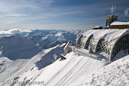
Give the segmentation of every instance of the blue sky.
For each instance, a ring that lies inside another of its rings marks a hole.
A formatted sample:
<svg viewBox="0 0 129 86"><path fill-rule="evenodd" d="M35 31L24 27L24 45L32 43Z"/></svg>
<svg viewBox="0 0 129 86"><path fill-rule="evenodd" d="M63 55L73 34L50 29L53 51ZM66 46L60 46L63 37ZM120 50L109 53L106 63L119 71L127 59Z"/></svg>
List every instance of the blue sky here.
<svg viewBox="0 0 129 86"><path fill-rule="evenodd" d="M110 8L112 5L116 6L116 9L114 13L118 15L120 19L129 21L129 4L128 6L129 1L127 0L0 0L0 28L3 29L11 29L15 28L24 29L69 29L88 29L98 25L105 26L105 16L110 15Z"/></svg>

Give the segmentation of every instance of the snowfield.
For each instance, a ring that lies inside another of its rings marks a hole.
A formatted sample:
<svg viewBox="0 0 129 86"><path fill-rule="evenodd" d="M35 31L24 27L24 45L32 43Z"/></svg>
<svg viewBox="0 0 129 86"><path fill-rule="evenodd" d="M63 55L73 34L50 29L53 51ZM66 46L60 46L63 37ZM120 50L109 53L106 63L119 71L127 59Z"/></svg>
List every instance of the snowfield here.
<svg viewBox="0 0 129 86"><path fill-rule="evenodd" d="M82 56L79 56L72 52L66 55L67 59L62 61L59 60L61 59L58 60L54 63L46 67L38 78L33 81L44 81L45 86L67 86L73 82L73 81L78 79L81 76L89 74L104 66L104 65L103 61L95 60L91 58Z"/></svg>
<svg viewBox="0 0 129 86"><path fill-rule="evenodd" d="M20 75L21 77L23 73L23 75L26 74L24 75L28 74L26 78L27 80L29 77L33 77L38 75L39 73L40 75L41 70L38 70L38 66L39 68L43 67L42 68L52 63L61 56L57 53L63 53L63 48L64 44L62 45L58 45L54 47L49 49L43 50L34 56L30 59L18 59L14 61L10 60L6 57L1 57L0 61L1 65L1 67L0 72L1 70L0 77L0 86L4 86L5 84L5 86L13 84L14 79L15 80L17 79L15 78L20 78ZM34 69L37 69L38 74L36 74L36 71L32 72L34 73L30 75L30 72L29 74L26 72L31 71ZM39 64L42 59L44 59L41 63L43 64L41 65L36 65L37 62L39 62ZM4 60L5 63L2 63ZM54 52L53 54L53 50L55 50ZM9 83L6 81L10 81ZM55 55L56 57L56 58L54 57ZM24 78L23 82L25 80ZM4 69L1 68L3 67ZM50 56L51 54L51 58ZM10 83L11 81L12 83ZM59 51L61 52L58 52ZM49 58L46 58L47 57Z"/></svg>
<svg viewBox="0 0 129 86"><path fill-rule="evenodd" d="M38 52L42 50L37 47L36 46L33 40L34 39L29 38L25 38L16 36L10 36L8 37L4 37L0 38L0 42L1 46L0 44L1 55L5 56L6 57L7 57L12 60L21 59L27 59L32 57L38 53Z"/></svg>
<svg viewBox="0 0 129 86"><path fill-rule="evenodd" d="M15 29L13 30L7 30L2 32L0 31L0 63L0 86L128 86L129 84L129 56L126 56L120 59L113 62L108 63L107 59L104 58L104 56L96 54L92 55L88 52L84 55L82 55L78 54L73 51L65 55L66 59L65 60L61 60L60 55L64 53L63 49L67 41L71 40L73 44L74 42L77 34L81 32L77 31L73 31L51 30L39 30L23 31ZM89 34L89 35L94 31L90 31L86 33L83 34ZM74 51L82 51L82 49L77 49Z"/></svg>
<svg viewBox="0 0 129 86"><path fill-rule="evenodd" d="M116 61L111 63L111 64L108 65L103 67L94 73L89 75L80 77L80 78L71 84L70 86L128 86L129 84L129 56L126 56Z"/></svg>
<svg viewBox="0 0 129 86"><path fill-rule="evenodd" d="M129 56L127 56L109 64L105 66L105 62L103 60L101 61L87 57L81 56L79 56L72 52L66 55L67 59L62 61L59 59L55 62L54 63L39 70L38 71L38 67L34 64L37 60L38 56L39 57L43 57L44 56L40 56L43 52L45 56L45 52L49 52L52 50L50 49L49 49L44 52L43 51L31 59L32 60L27 63L23 65L28 67L19 67L23 69L21 69L21 73L20 74L20 69L17 73L15 70L15 73L11 73L12 75L9 74L7 78L7 73L3 72L6 74L1 74L5 77L6 75L6 78L3 78L1 75L2 79L0 80L12 80L12 82L25 82L21 84L17 83L12 83L9 85L16 86L43 86L40 84L35 84L33 85L28 83L31 82L43 82L44 86L109 86L128 86L129 82L129 60ZM6 86L6 83L3 83L0 85L4 86L4 85ZM17 62L17 63L15 62L16 65L22 63ZM17 77L19 78L14 80L13 79ZM13 67L11 68L16 68L13 64ZM39 61L41 58L38 59ZM10 63L12 63L11 61ZM25 83L26 81L26 85Z"/></svg>
<svg viewBox="0 0 129 86"><path fill-rule="evenodd" d="M29 63L24 64L24 67L20 67L23 68L14 73L14 72L11 74L15 74L11 76L10 73L7 75L7 72L5 75L3 71L3 76L0 77L6 77L1 80L12 80L12 82L26 82L26 84L24 83L22 83L22 86L41 86L39 85L32 85L28 82L44 82L44 85L47 86L67 86L73 82L73 81L78 79L81 76L85 76L94 72L105 65L105 62L93 59L88 57L80 56L76 55L76 54L72 52L66 55L67 59L65 60L61 60L59 59L55 62L54 63L39 70L38 69L37 65L33 64L37 61L36 59L41 56L38 55L34 56L30 61L29 59ZM9 85L17 86L21 86L21 84L17 83L12 83ZM16 68L15 65L9 68L14 71L13 68L15 69ZM16 66L20 63L18 61L17 65L15 62ZM2 85L6 85L6 83L2 83ZM18 79L14 79L17 77L18 77ZM10 77L8 79L7 76ZM51 51L50 49L49 53ZM44 57L43 55L42 58ZM27 69L26 67L27 65Z"/></svg>

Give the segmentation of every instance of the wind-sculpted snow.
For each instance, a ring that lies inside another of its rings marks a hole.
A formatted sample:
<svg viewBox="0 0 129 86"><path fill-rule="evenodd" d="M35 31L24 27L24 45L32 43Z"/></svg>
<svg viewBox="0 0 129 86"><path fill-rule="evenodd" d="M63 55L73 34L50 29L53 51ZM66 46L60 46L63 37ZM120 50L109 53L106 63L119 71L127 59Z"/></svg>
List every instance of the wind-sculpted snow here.
<svg viewBox="0 0 129 86"><path fill-rule="evenodd" d="M85 75L92 73L98 69L104 66L105 64L105 62L97 60L92 59L92 58L81 56L76 55L76 54L72 52L70 53L65 56L68 59L61 61L59 60L54 63L50 65L45 69L43 71L41 74L35 81L44 81L45 86L67 86L72 82L80 77L80 76Z"/></svg>
<svg viewBox="0 0 129 86"><path fill-rule="evenodd" d="M37 66L38 65L33 64L32 66L32 63L34 63L38 61L40 62L44 60L41 60L46 58L43 58L47 55L50 60L53 58L53 61L56 55L53 52L54 49L55 51L55 53L59 51L61 46L59 45L53 48L48 49L39 53L39 55L34 56L32 61L32 58L29 64L28 63L27 69L24 69L24 72L25 70L27 71L23 73L19 75L14 75L14 76L7 79L8 80L12 79L12 83L9 85L16 86L67 86L73 82L73 81L78 79L81 76L93 73L94 72L105 65L105 62L103 61L96 60L88 57L80 56L79 56L72 52L68 54L64 57L68 58L65 60L61 60L59 59L52 64L45 67L39 70ZM43 82L42 85L36 84L31 84L31 82L35 83L36 82L41 84L41 82ZM39 58L36 57L40 55L42 54L41 59ZM48 54L51 54L52 58L48 56L51 56ZM18 82L22 82L20 85ZM3 85L5 85L5 83L0 84ZM48 61L47 59L46 62ZM44 65L46 64L41 64ZM13 83L16 82L17 82L17 83Z"/></svg>
<svg viewBox="0 0 129 86"><path fill-rule="evenodd" d="M94 73L92 74L80 77L81 78L77 80L70 84L72 85L69 86L129 86L129 56L126 56L122 58L118 60L117 60L114 62L113 62L110 64L100 69Z"/></svg>
<svg viewBox="0 0 129 86"><path fill-rule="evenodd" d="M0 83L1 86L128 86L129 82L128 75L129 77L128 71L129 73L129 56L127 56L121 59L117 60L116 61L105 66L105 62L103 59L102 61L93 59L85 56L79 56L72 52L68 54L65 57L68 59L62 61L59 59L52 64L43 68L39 70L38 69L36 64L35 66L35 62L39 61L40 63L44 57L45 56L51 54L53 57L53 61L55 57L55 56L52 50L57 50L57 49L61 50L57 47L62 47L58 45L56 47L48 49L39 53L31 59L29 60L18 60L14 62L7 61L12 65L6 68L4 73L0 74L0 78L1 82L3 80L8 81L12 80L12 83L8 84L10 85L5 85L8 83ZM16 66L21 65L18 67ZM33 83L33 84L31 83L32 81Z"/></svg>

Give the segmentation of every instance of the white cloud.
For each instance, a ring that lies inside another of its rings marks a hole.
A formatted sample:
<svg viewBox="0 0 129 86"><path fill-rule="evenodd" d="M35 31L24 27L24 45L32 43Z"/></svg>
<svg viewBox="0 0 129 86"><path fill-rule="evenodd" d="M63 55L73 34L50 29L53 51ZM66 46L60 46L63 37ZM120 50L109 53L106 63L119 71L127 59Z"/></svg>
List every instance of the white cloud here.
<svg viewBox="0 0 129 86"><path fill-rule="evenodd" d="M16 17L18 17L21 16L19 17L24 16L28 16L26 14L20 13L9 13L4 16Z"/></svg>
<svg viewBox="0 0 129 86"><path fill-rule="evenodd" d="M3 14L8 14L6 15L13 13L11 14L18 13L22 13L26 14L24 13L28 14L30 12L36 12L42 9L43 9L44 6L44 9L48 9L46 8L50 5L48 4L51 4L53 0L48 0L50 1L46 0L41 0L43 1L39 0L10 0L12 1L8 0L1 0L0 3L0 13Z"/></svg>
<svg viewBox="0 0 129 86"><path fill-rule="evenodd" d="M79 22L79 23L83 21L83 19L79 17L81 17L88 16L93 9L94 9L93 6L95 5L80 6L82 5L65 6L55 6L50 4L57 2L54 0L10 0L1 0L0 3L0 15L1 13L0 20L2 20L0 23L2 26L2 28L16 28L14 27L23 28L44 28L42 29L46 28L50 29L54 27L56 28L60 28L61 29L66 27L71 28L72 28L76 29L80 27L82 28L86 28L83 26L82 27L79 25L75 27L74 28L72 24L70 25L64 25L66 23L75 23ZM58 23L62 23L63 25L57 25ZM45 24L48 26L41 26ZM50 25L50 24L54 24L55 25ZM98 6L97 4L95 7ZM31 24L33 25L28 25ZM24 24L26 25L23 25Z"/></svg>

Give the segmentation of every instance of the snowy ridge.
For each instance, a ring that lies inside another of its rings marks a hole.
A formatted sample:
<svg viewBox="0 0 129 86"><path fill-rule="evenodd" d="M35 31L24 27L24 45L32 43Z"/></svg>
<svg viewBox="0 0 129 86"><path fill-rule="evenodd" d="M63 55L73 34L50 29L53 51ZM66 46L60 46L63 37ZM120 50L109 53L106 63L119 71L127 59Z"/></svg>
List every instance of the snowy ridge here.
<svg viewBox="0 0 129 86"><path fill-rule="evenodd" d="M76 54L72 52L66 55L67 59L62 61L58 60L52 64L46 67L39 70L38 70L36 66L34 67L30 70L29 70L25 73L19 76L20 77L16 80L19 82L23 81L26 82L28 81L33 82L31 81L36 82L44 82L44 85L47 86L68 86L72 82L77 79L81 76L89 74L97 70L105 65L105 62L97 60L92 59L92 58L81 56L76 55ZM28 83L29 84L22 85L25 86L40 86L38 85L32 85ZM17 84L14 84L16 85L12 85L15 86L21 86Z"/></svg>
<svg viewBox="0 0 129 86"><path fill-rule="evenodd" d="M28 71L32 71L34 68L34 71L36 68L38 73L40 74L41 71L39 69L38 71L38 66L35 65L35 63L41 60L41 57L42 59L43 57L46 62L47 63L42 62L44 66L42 67L44 67L50 64L53 63L54 59L55 61L55 54L58 53L59 50L61 54L62 53L64 52L61 52L61 50L63 49L64 43L63 45L59 45L49 49L45 50L43 50L30 59L18 59L14 61L10 61L9 63L8 59L5 58L7 57L1 57L6 59L3 61L8 62L1 66L5 67L5 71L4 69L3 71L0 75L1 79L0 77L0 83L1 81L0 85L7 85L7 82L5 81L10 81L14 82L12 81L16 79L14 78L18 78L23 75L26 75ZM44 57L45 57L45 54L46 56L48 52L49 54L47 57L49 58L45 58ZM56 49L55 52L56 53L52 53L52 49L53 50ZM32 75L34 75L34 76L30 75L31 78L35 76L35 73ZM61 56L57 56L56 60L57 59ZM53 56L53 57L49 57L49 55ZM30 77L28 76L27 76L26 79ZM10 83L10 85L12 84L14 83ZM57 50L58 50L57 53L56 50ZM34 72L37 72L35 70ZM47 59L49 60L45 60L46 59ZM1 59L0 61L2 61ZM50 62L51 60L51 63ZM24 82L24 79L23 80Z"/></svg>
<svg viewBox="0 0 129 86"><path fill-rule="evenodd" d="M19 33L14 35L10 33L9 35L3 33L1 38L0 39L0 85L2 86L6 85L9 86L14 86L18 83L13 82L15 81L28 82L35 81L42 73L47 67L49 65L57 60L63 52L64 42L67 42L68 40L72 40L74 41L76 37L76 34L78 34L78 31L70 31L44 30L33 30L33 31L25 33ZM28 86L26 84L24 85L24 83L20 83L24 86ZM50 49L41 49L45 47ZM7 81L12 81L8 83ZM58 45L61 44L63 45ZM4 36L5 35L7 36ZM55 46L56 45L58 46ZM49 48L50 47L52 48Z"/></svg>
<svg viewBox="0 0 129 86"><path fill-rule="evenodd" d="M95 85L104 86L108 86L106 85L115 86L128 86L129 82L128 78L129 74L128 75L129 69L129 56L127 56L116 61L106 66L105 67L105 62L103 59L102 61L93 59L88 57L80 56L76 55L76 54L72 52L68 54L64 57L67 57L67 59L62 61L58 60L52 64L43 68L39 70L38 69L34 64L25 72L20 75L19 74L19 78L13 81L22 82L28 82L26 81L33 82L44 82L44 85L47 86L97 86ZM42 86L37 84L33 85L26 83L21 85L23 86ZM16 83L12 83L13 86L22 86ZM45 52L49 52L52 50L47 49ZM18 77L18 75L14 76L17 77ZM44 53L44 52L43 50L42 53ZM40 53L39 55L41 55L41 52Z"/></svg>
<svg viewBox="0 0 129 86"><path fill-rule="evenodd" d="M87 52L84 56L71 52L65 55L66 60L60 60L60 56L63 52L64 42L66 42L71 39L74 41L78 32L74 31L68 31L42 30L33 30L33 31L23 35L19 34L16 34L12 36L1 37L0 40L0 86L128 86L129 82L129 55L123 58L109 64L105 64L108 62L107 61L103 56L96 54L92 55ZM90 30L90 31L85 32L84 35L89 37L92 33L97 38L103 38L108 41L112 40L110 36L111 36L115 37L113 39L117 38L118 35L120 36L125 34L128 33L128 30L114 30L110 31L106 30L102 31L104 33L100 35L98 34L101 32L98 32ZM118 55L125 56L124 51L121 51ZM80 49L75 49L83 53L84 52ZM38 82L36 83L30 84L32 83L30 82ZM49 48L47 49L41 49L43 48ZM119 34L116 36L114 34ZM98 59L94 59L92 58L97 58ZM24 57L28 55L28 57ZM39 82L43 82L42 84Z"/></svg>
<svg viewBox="0 0 129 86"><path fill-rule="evenodd" d="M29 33L24 37L29 38L33 38L34 42L40 46L41 48L45 48L45 49L56 46L58 44L67 43L70 39L74 44L74 42L76 38L77 33L79 33L79 31L71 31L57 30L33 30L33 31Z"/></svg>
<svg viewBox="0 0 129 86"><path fill-rule="evenodd" d="M42 56L40 60L36 62L36 66L37 66L39 70L50 64L60 58L60 54L62 54L64 52L62 47L66 44L64 44L60 45L62 46L58 45L52 48L50 48L48 53L46 53L43 57ZM49 57L49 58L48 59L48 57Z"/></svg>

